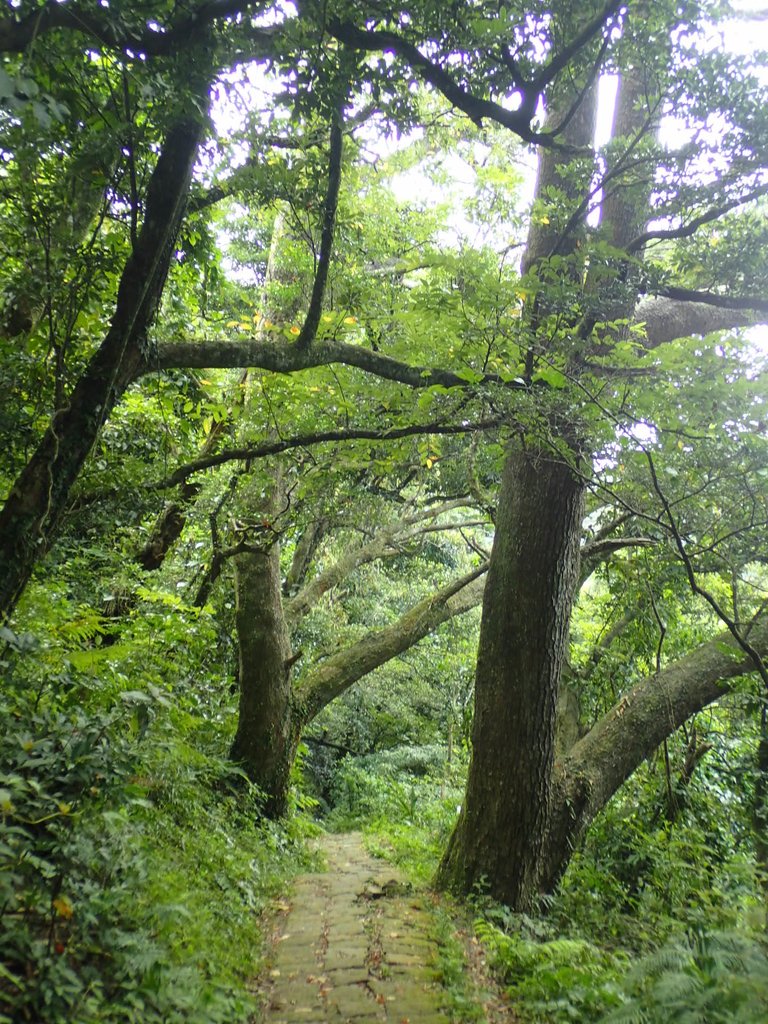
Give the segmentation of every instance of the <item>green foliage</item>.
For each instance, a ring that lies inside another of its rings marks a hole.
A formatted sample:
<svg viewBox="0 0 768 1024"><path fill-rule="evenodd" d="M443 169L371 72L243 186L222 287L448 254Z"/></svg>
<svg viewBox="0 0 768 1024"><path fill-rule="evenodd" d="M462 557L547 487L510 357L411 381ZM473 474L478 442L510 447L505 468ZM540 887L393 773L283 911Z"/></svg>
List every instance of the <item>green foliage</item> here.
<svg viewBox="0 0 768 1024"><path fill-rule="evenodd" d="M400 748L396 754L373 755L362 759L345 758L336 772L333 789L333 807L326 819L327 826L334 830L364 828L373 849L404 865L410 875L426 882L431 879L451 831L462 795L462 766L425 775L422 766L437 753L433 748ZM420 765L412 775L406 766Z"/></svg>
<svg viewBox="0 0 768 1024"><path fill-rule="evenodd" d="M481 1001L481 996L471 972L467 968L467 950L465 944L465 933L461 927L457 928L457 919L461 916L456 907L447 902L435 903L432 909L432 926L431 937L436 947L436 973L442 988L442 1004L452 1021L466 1024L487 1020Z"/></svg>
<svg viewBox="0 0 768 1024"><path fill-rule="evenodd" d="M545 905L552 926L566 933L637 953L656 947L665 937L685 926L693 930L714 927L722 929L759 925L762 920L760 887L750 845L750 808L747 800L743 805L714 769L702 764L686 791L674 821L668 820L665 788L660 795L657 774L650 767L636 775L593 824L582 848L575 852L557 893Z"/></svg>
<svg viewBox="0 0 768 1024"><path fill-rule="evenodd" d="M692 599L659 502L666 499L699 577L734 618L747 622L765 601L765 574L755 562L768 509L762 361L735 337L681 338L649 349L642 328L614 311L661 283L762 295L765 282L765 216L746 197L763 180L767 108L756 61L738 60L700 38L726 10L717 0L680 4L644 4L642 30L596 32L563 71L577 85L600 50L608 72L631 66L649 71L647 128L672 109L692 144L661 147L655 129L612 141L604 156L614 180L605 194L646 205L649 180L657 223L700 225L697 233L628 254L608 242L610 226L581 232L581 215L598 200L592 155L562 165L526 214L521 203L521 143L511 132L461 120L422 92L407 61L341 47L328 34L325 4L282 11L279 30L264 32L259 61L243 61L248 18L220 20L207 43L220 71L214 90L233 121L207 145L169 275L156 333L164 341L266 338L278 355L300 332L320 248L329 112L348 89L342 188L318 338L453 371L465 386L409 389L338 365L290 375L251 373L248 423L237 373L175 371L136 383L109 417L65 510L45 509L62 527L54 550L18 612L17 626L43 638L32 653L10 635L0 782L4 1013L15 1020L223 1020L245 1015L253 917L305 826L255 826L260 802L224 760L234 718L232 608L226 567L209 613L189 606L210 561L216 515L221 546L235 548L245 535L230 500L237 487L230 467L209 473L180 544L150 583L134 558L166 496L145 486L205 449L317 431L505 418L523 438L562 455L573 424L594 472L589 528L623 517L617 540L643 533L641 552L626 548L584 589L569 663L585 724L598 719L629 686L711 637L715 618ZM6 493L113 320L116 289L146 208L146 185L169 122L190 104L185 84L202 55L180 35L175 55L158 60L65 28L2 57L0 253L0 484ZM742 701L700 727L714 755L683 777L690 736L668 740L668 771L653 758L590 832L548 908L549 921L504 935L490 924L478 926L525 1011L548 1020L592 1019L611 1003L622 956L598 948L648 950L677 926L735 928L757 905L750 801L759 787L751 763L755 704ZM313 778L334 827L360 826L421 878L431 876L455 818L469 737L477 619L468 617L393 662L323 713L311 755L294 772L294 808L313 806L303 788ZM286 564L308 523L330 522L310 575L362 532L443 496L479 492L481 507L492 507L508 433L504 427L471 444L457 436L307 447L281 461L289 504L279 525ZM402 35L454 76L462 91L505 103L574 37L574 4L448 4L427 0L400 12L345 4L329 14ZM296 673L371 629L391 624L415 599L446 582L470 556L437 539L405 544L347 579L295 631ZM92 5L118 33L168 25L169 3ZM529 228L551 236L546 257L520 271L517 253ZM689 950L715 1005L727 1004L725 973ZM626 999L673 1003L650 967ZM283 220L281 267L264 296L268 254ZM398 188L413 170L436 186L401 201ZM369 756L326 760L319 784L318 750L340 747ZM418 124L419 132L391 147L384 135ZM490 371L505 385L530 376L529 390L481 383ZM210 183L233 197L211 211ZM35 4L22 0L13 17L31 18ZM660 486L651 479L647 455L658 463ZM456 160L470 184L453 185ZM487 548L489 529L469 537ZM460 205L471 223L456 225Z"/></svg>
<svg viewBox="0 0 768 1024"><path fill-rule="evenodd" d="M126 691L116 701L104 702L93 677L70 673L52 674L28 664L36 644L5 631L0 715L6 726L0 745L0 1021L45 1020L47 1024L145 1021L214 1023L244 1016L254 1005L246 985L259 968L260 939L255 920L299 851L300 823L290 832L276 826L258 824L259 798L221 757L194 749L158 706L150 729L135 712L152 697L140 691Z"/></svg>
<svg viewBox="0 0 768 1024"><path fill-rule="evenodd" d="M610 1021L662 1022L761 1021L765 1000L763 946L745 931L708 933L711 928L731 929L761 923L760 896L751 859L745 853L733 795L718 789L704 766L702 783L695 775L685 808L674 824L648 825L658 807L658 788L641 772L592 827L584 847L575 853L558 893L542 902L541 916L517 915L482 899L475 903L475 932L520 1018L531 1024ZM334 794L337 803L328 820L334 828L364 827L371 850L396 861L416 878L429 881L434 874L461 799L460 784L445 789L434 776L412 773L430 750L401 748L365 758L346 758L337 772ZM452 1001L468 1000L463 1011L470 1020L477 1004L458 980L463 958L452 932L438 953L438 965ZM656 991L657 958L674 976L669 986L699 985L699 993L691 1003L692 1017L685 1017L664 983ZM731 821L725 821L722 809L730 798ZM630 972L629 964L637 960L638 950L647 954ZM672 954L654 952L666 941ZM689 928L688 938L680 937L681 925Z"/></svg>
<svg viewBox="0 0 768 1024"><path fill-rule="evenodd" d="M498 972L515 1004L529 1021L544 1024L559 1024L571 1021L585 1022L598 1020L605 1011L619 1002L617 981L625 969L625 958L607 952L585 940L562 937L543 940L514 931L508 933L484 918L476 922L476 932L490 952L492 967Z"/></svg>
<svg viewBox="0 0 768 1024"><path fill-rule="evenodd" d="M762 1024L768 1016L768 950L764 941L739 932L718 932L698 931L677 937L635 965L622 982L623 1005L601 1018L601 1024L713 1024Z"/></svg>

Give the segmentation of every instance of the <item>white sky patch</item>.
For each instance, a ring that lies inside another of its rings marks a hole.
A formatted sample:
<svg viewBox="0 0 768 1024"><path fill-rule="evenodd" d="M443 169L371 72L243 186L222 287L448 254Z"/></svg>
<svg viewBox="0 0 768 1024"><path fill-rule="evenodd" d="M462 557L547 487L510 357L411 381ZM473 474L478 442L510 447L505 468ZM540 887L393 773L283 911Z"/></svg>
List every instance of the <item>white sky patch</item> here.
<svg viewBox="0 0 768 1024"><path fill-rule="evenodd" d="M600 76L598 84L598 95L594 142L595 149L598 151L608 143L612 136L615 109L619 83L619 76L615 74L606 74ZM600 209L603 193L602 189L598 189L592 201L592 208L587 218L589 226L595 228L599 225L600 217ZM605 169L602 160L598 157L598 173L603 174Z"/></svg>
<svg viewBox="0 0 768 1024"><path fill-rule="evenodd" d="M509 245L509 230L479 225L466 214L465 204L474 192L476 181L473 166L457 152L449 152L441 158L439 183L429 176L425 165L435 157L426 157L422 164L390 176L389 184L397 201L427 209L445 205L451 208L447 226L440 239L448 248L461 244L489 244L502 248ZM277 80L266 72L263 64L254 62L240 65L225 75L214 85L212 115L220 137L231 139L243 131L248 120L267 129L273 120L279 96L291 79ZM734 19L715 29L701 43L704 48L722 48L741 56L752 56L768 43L766 3L737 3L738 10L764 12L761 20ZM595 138L596 151L610 141L619 78L616 74L600 76ZM364 127L360 130L366 148L384 158L424 136L420 128L407 135L369 133ZM695 132L670 114L662 119L659 138L663 145L675 149L693 139ZM532 202L535 177L535 161L532 155L526 164L521 146L519 166L525 171L522 185L519 189L520 209L524 209ZM259 24L273 24L298 16L295 4L285 0L260 17ZM247 160L251 152L248 141L232 142L227 155L227 168L235 169ZM749 332L761 351L768 351L768 327L759 327ZM588 223L594 228L599 223L601 192L594 197ZM717 175L718 167L709 160L711 150L701 165L702 180ZM507 97L499 96L495 99L509 110L519 105L519 95L511 92ZM714 143L722 125L713 120L705 131ZM668 226L672 222L657 220L651 224ZM210 162L205 169L209 174L213 168ZM768 81L768 66L763 71Z"/></svg>

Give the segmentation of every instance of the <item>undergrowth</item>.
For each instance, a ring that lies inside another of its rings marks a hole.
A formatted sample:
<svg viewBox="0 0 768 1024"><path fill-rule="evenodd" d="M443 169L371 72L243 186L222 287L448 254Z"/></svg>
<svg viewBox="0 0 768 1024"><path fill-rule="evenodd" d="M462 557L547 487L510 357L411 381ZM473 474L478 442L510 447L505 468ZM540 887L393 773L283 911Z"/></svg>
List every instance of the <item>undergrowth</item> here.
<svg viewBox="0 0 768 1024"><path fill-rule="evenodd" d="M299 817L289 829L259 822L259 795L221 755L192 745L175 719L170 703L158 687L107 693L94 677L46 670L33 641L5 632L0 720L5 724L0 743L0 1023L149 1024L214 1024L246 1019L255 1004L248 985L260 968L259 916L281 881L301 861L304 825Z"/></svg>
<svg viewBox="0 0 768 1024"><path fill-rule="evenodd" d="M574 858L556 895L543 900L537 915L518 915L478 893L470 902L476 935L485 948L489 963L522 1023L536 1024L761 1024L768 1019L768 965L754 864L740 843L720 836L716 857L698 815L645 829L637 813L627 814L631 794L607 808ZM346 759L335 779L336 804L328 822L336 828L363 828L369 849L400 864L411 876L427 884L432 879L454 823L463 792L460 768L448 778L443 770L416 774L405 771L391 752L386 758ZM438 961L452 1019L473 1021L478 1001L467 982L466 965L455 933L455 914L441 919ZM412 750L404 748L402 758L412 764Z"/></svg>
<svg viewBox="0 0 768 1024"><path fill-rule="evenodd" d="M426 883L431 880L451 832L463 793L463 764L454 762L449 772L436 759L433 747L427 748L429 759L424 758L424 748L403 747L397 756L390 752L358 759L346 758L337 771L332 791L333 808L324 821L327 828L337 831L360 828L365 831L368 849L399 864L415 880ZM418 775L413 772L413 765L418 765Z"/></svg>

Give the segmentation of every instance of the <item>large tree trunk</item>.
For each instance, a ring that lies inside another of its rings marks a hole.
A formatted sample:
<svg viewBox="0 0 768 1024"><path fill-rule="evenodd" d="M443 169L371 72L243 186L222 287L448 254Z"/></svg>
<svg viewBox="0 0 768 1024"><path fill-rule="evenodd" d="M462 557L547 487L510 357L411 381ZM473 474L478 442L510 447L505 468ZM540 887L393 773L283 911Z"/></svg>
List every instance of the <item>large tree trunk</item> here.
<svg viewBox="0 0 768 1024"><path fill-rule="evenodd" d="M553 453L515 448L507 456L498 506L495 537L484 597L476 681L472 756L464 806L439 871L438 883L468 893L474 886L486 886L494 897L519 910L530 906L538 890L538 874L549 830L550 794L555 745L557 698L568 638L569 618L578 575L579 545L583 507L583 483L570 465Z"/></svg>
<svg viewBox="0 0 768 1024"><path fill-rule="evenodd" d="M179 120L169 131L148 187L145 217L137 243L125 267L119 285L115 312L109 332L71 393L67 407L57 410L37 449L15 483L0 515L0 622L12 612L37 563L49 548L71 489L105 421L130 382L138 375L146 357L145 348L147 331L157 311L172 257L174 241L182 218L193 167L203 129L200 118Z"/></svg>
<svg viewBox="0 0 768 1024"><path fill-rule="evenodd" d="M292 686L290 667L299 655L292 655L288 627L281 599L278 545L274 545L269 552L240 554L236 559L235 583L237 599L236 622L240 660L240 696L238 726L231 754L265 795L265 815L281 817L287 809L291 769L302 729L329 703L369 673L405 651L436 630L444 622L477 606L482 597L484 565L415 604L393 624L370 634L312 668L296 686Z"/></svg>
<svg viewBox="0 0 768 1024"><path fill-rule="evenodd" d="M290 674L291 652L290 641L282 610L279 546L275 543L269 551L238 554L235 561L236 619L239 653L240 697L237 730L231 750L232 759L242 765L247 775L265 794L264 813L270 817L280 817L286 812L291 767L295 756L298 738L293 716Z"/></svg>
<svg viewBox="0 0 768 1024"><path fill-rule="evenodd" d="M572 464L552 446L532 440L510 449L504 468L495 525L496 531L484 598L476 675L472 757L462 811L438 871L437 884L466 894L479 885L505 904L520 910L529 909L537 893L538 873L549 828L551 784L556 741L558 697L567 648L570 615L577 583L584 487ZM552 255L569 258L561 271L576 284L583 274L578 245L584 220L577 216L568 232L545 216L532 219L521 269L524 274L545 277ZM592 174L587 161L570 168L560 153L540 152L536 196L545 203L551 189L577 198ZM533 299L525 313L530 338L525 375L532 380L538 361L552 344L540 327L550 311L545 300ZM592 142L596 104L594 84L586 89L564 133L564 141L582 147ZM575 460L574 427L565 428L556 415L543 431ZM556 96L553 108L568 111L578 90Z"/></svg>
<svg viewBox="0 0 768 1024"><path fill-rule="evenodd" d="M463 809L438 872L438 884L467 893L478 884L515 910L528 911L539 892L552 838L554 766L562 666L565 662L570 614L576 591L584 486L575 469L553 455L555 448L577 450L571 439L579 430L578 424L567 425L541 411L539 434L553 439L549 454L531 440L532 452L514 450L507 458L496 520L496 534L484 601L476 681L472 760ZM554 192L567 198L573 211L564 225L552 223L548 215L532 222L521 270L545 278L555 256L568 256L571 261L558 270L564 281L582 282L586 292L601 290L602 315L614 318L631 316L635 298L622 267L614 268L605 282L597 281L593 268L586 272L578 259L585 207L580 202L589 189L590 169L586 162L564 165L562 156L548 151L540 156L537 195L544 200ZM626 195L620 189L605 198L603 233L618 248L631 239L641 207L637 188ZM583 149L592 144L596 90L590 85L564 134L567 141ZM617 106L617 129L625 135L643 115L637 76L624 76ZM538 359L553 345L542 329L547 310L544 299L531 303L528 313L531 337L527 365L532 378ZM569 373L578 374L580 353L575 349ZM575 307L562 313L575 325L579 320ZM555 99L567 109L570 96Z"/></svg>

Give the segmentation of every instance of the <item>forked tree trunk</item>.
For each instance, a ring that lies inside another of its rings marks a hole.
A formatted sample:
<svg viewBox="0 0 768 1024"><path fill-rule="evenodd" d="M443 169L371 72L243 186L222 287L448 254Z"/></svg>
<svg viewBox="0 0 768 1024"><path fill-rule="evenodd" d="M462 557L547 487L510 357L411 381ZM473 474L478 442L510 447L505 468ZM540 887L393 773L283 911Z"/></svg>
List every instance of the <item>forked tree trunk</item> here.
<svg viewBox="0 0 768 1024"><path fill-rule="evenodd" d="M574 849L587 828L621 786L660 745L694 714L727 695L734 680L754 670L754 662L741 649L729 632L725 631L707 643L636 684L575 744L559 759L554 772L550 830L541 864L539 887L542 892L552 891L568 864ZM750 645L763 659L768 652L768 621L764 618L753 623L749 633Z"/></svg>
<svg viewBox="0 0 768 1024"><path fill-rule="evenodd" d="M278 544L268 552L240 554L236 559L235 581L237 601L236 617L240 662L240 695L238 728L230 754L265 795L264 813L270 817L282 817L288 806L290 776L301 732L329 703L369 673L419 642L444 622L479 605L482 588L484 567L478 568L413 605L395 623L369 634L311 668L295 687L291 679L291 665L295 658L291 653L289 630L281 599Z"/></svg>
<svg viewBox="0 0 768 1024"><path fill-rule="evenodd" d="M439 870L438 884L465 892L481 886L502 902L521 910L530 906L537 892L538 875L549 830L551 784L555 745L557 697L567 644L570 613L578 575L579 545L583 508L583 483L569 464L552 453L514 448L506 459L498 507L495 538L485 591L476 678L472 757L464 806Z"/></svg>
<svg viewBox="0 0 768 1024"><path fill-rule="evenodd" d="M543 886L548 886L568 859L572 832L563 824L558 775L554 771L558 699L568 640L568 627L577 584L584 484L568 462L542 450L512 451L506 461L496 521L496 535L485 594L477 666L472 758L464 805L438 873L437 884L466 893L477 885L517 911L529 910ZM581 199L590 187L591 170L586 162L565 165L562 155L549 151L540 157L536 194L545 200L552 192L568 198L574 212L566 230L546 217L531 225L522 271L547 275L553 254L572 258L558 272L576 283L585 272L578 259L580 237L584 229ZM619 189L605 200L603 234L619 248L631 239L641 205L636 188L627 196ZM613 318L632 316L634 297L615 267L606 282L596 282L592 270L583 278L585 291L608 285L617 293L604 296L605 314ZM585 150L592 144L596 89L588 87L564 134L565 140ZM627 134L644 115L639 75L623 80L617 110L617 130ZM552 343L541 328L544 301L530 305L530 370ZM542 433L575 452L571 439L578 431L578 411L572 410L570 427L542 411ZM553 101L567 110L571 97L562 94ZM569 373L578 373L578 358ZM576 309L570 315L579 323Z"/></svg>
<svg viewBox="0 0 768 1024"><path fill-rule="evenodd" d="M240 696L236 734L230 752L231 758L241 765L250 779L264 794L264 814L272 819L283 816L287 810L290 772L299 741L292 708L290 635L283 608L280 545L275 534L271 546L242 553L235 557L236 630L238 643ZM282 488L281 463L277 460L267 464L244 478L237 496L239 513L246 521L265 520L271 522L280 511ZM286 261L282 255L287 239L285 215L280 211L274 222L261 304L265 318L290 317L296 308L275 310L273 289L286 276ZM262 426L263 412L256 378L249 374L244 379L244 413L240 439L246 443L255 425ZM268 423L262 427L270 437L271 431Z"/></svg>

